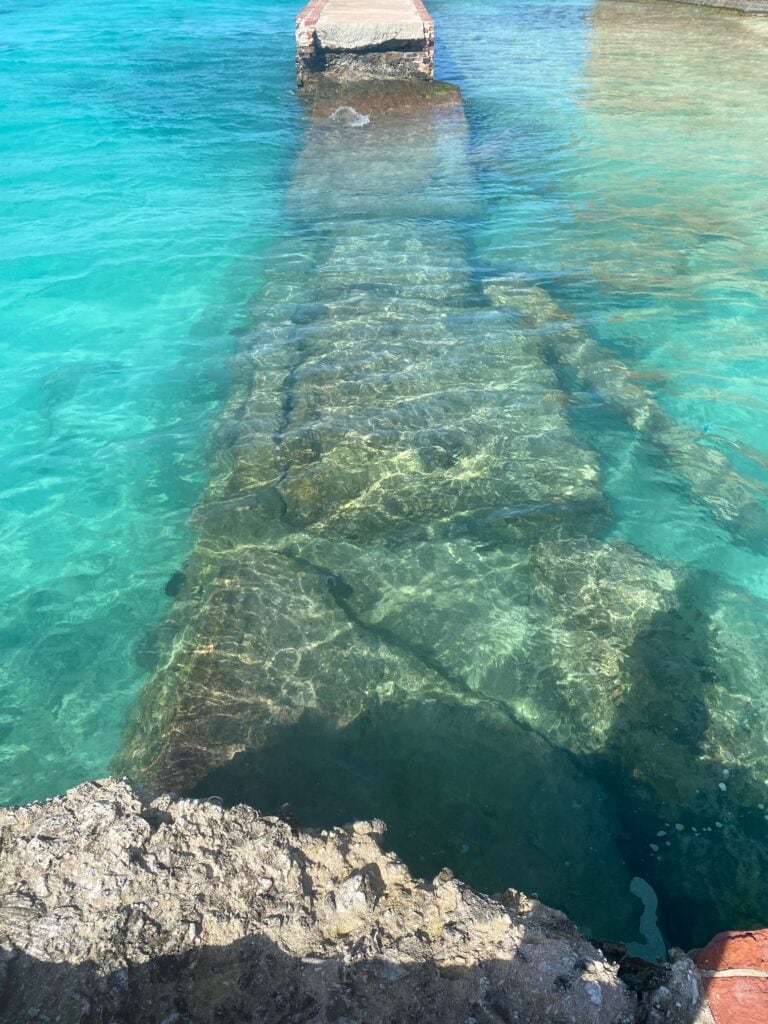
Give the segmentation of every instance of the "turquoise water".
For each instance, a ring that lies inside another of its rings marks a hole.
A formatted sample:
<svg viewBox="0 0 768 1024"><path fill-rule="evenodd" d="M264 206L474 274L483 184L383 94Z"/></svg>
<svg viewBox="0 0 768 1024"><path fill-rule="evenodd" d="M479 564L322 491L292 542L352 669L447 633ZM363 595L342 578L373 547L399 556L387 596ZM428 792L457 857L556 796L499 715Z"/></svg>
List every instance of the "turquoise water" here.
<svg viewBox="0 0 768 1024"><path fill-rule="evenodd" d="M214 414L229 385L229 360L259 278L261 254L277 223L281 187L300 131L292 80L292 7L289 3L197 2L50 2L5 4L0 11L2 276L0 280L0 509L0 800L38 799L105 771L118 741L124 715L152 660L150 634L169 609L164 587L192 543L187 520L207 476L205 450Z"/></svg>
<svg viewBox="0 0 768 1024"><path fill-rule="evenodd" d="M227 2L145 8L48 5L7 14L9 186L3 344L6 360L4 453L3 800L44 796L115 765L151 782L277 810L287 799L305 824L328 825L361 815L386 818L392 847L426 875L446 864L487 892L517 885L564 909L595 935L643 943L638 876L655 888L665 940L690 946L720 928L765 924L768 901L768 504L767 303L768 23L666 3L497 1L477 10L455 0L437 0L440 76L462 86L463 108L441 101L391 118L374 95L352 97L372 125L348 130L327 121L330 104L309 123L292 92L292 6Z"/></svg>
<svg viewBox="0 0 768 1024"><path fill-rule="evenodd" d="M697 445L725 455L746 491L762 503L768 482L768 435L765 428L767 359L764 340L768 311L768 199L765 194L767 116L757 99L768 83L768 22L664 4L599 1L582 5L508 5L503 26L496 25L492 54L483 46L497 17L493 9L477 14L474 45L461 34L461 18L446 17L442 33L474 126L478 176L491 205L476 238L478 258L498 271L521 272L542 281L575 322L630 367L632 375ZM754 536L715 529L709 515L698 515L673 468L683 437L659 466L631 432L625 440L613 429L608 445L598 414L588 412L583 421L608 461L605 479L616 508L616 533L660 557L678 558L717 571L758 598L768 597L768 580L762 556L766 544L758 524Z"/></svg>

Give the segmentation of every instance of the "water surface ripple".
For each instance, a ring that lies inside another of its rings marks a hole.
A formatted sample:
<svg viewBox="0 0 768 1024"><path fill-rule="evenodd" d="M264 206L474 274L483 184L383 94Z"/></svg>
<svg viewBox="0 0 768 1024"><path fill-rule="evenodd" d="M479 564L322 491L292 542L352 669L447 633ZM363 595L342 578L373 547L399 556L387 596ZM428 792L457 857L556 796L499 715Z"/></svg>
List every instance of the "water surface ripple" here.
<svg viewBox="0 0 768 1024"><path fill-rule="evenodd" d="M231 387L214 432L207 485L198 446L219 394L208 396L203 418L189 414L186 377L165 391L164 416L186 427L157 437L164 456L189 466L186 497L171 520L152 507L143 521L132 508L123 521L168 539L165 579L189 548L171 612L143 650L153 668L114 764L150 782L276 810L286 799L306 825L380 815L390 826L389 842L420 872L447 865L487 892L517 885L562 908L598 937L626 939L647 955L659 938L640 930L642 878L656 890L663 938L689 948L722 927L765 925L768 902L768 578L766 289L768 278L768 107L768 24L683 5L615 0L553 4L500 0L471 11L457 0L435 0L441 43L440 74L462 86L463 107L441 94L391 118L370 95L343 96L307 119L297 159L248 170L227 152L222 168L240 167L233 197L253 175L283 193L280 222L252 302L231 283L240 273L195 274L243 327ZM109 684L80 698L97 724L109 700L113 732L99 728L100 749L109 748L137 680L106 671ZM54 744L61 735L40 687L8 743ZM286 150L276 122L299 109L275 78L259 94L268 136ZM123 532L114 556L163 591L150 552ZM99 621L106 601L88 585L91 630L98 637L120 637L116 663L137 627ZM348 102L372 120L349 128L326 116ZM66 639L96 679L113 662ZM164 334L135 361L154 382ZM144 496L152 478L137 456L131 483ZM181 346L173 365L188 374L199 353ZM62 535L48 500L38 512L53 538ZM143 625L162 619L158 596L142 605ZM57 789L66 776L38 768L40 788ZM92 500L79 452L79 501ZM224 358L222 325L204 338ZM43 587L30 582L32 624ZM18 628L20 659L36 648ZM110 526L99 520L92 536L104 545ZM200 491L188 535L181 526ZM61 756L73 776L86 766Z"/></svg>
<svg viewBox="0 0 768 1024"><path fill-rule="evenodd" d="M3 242L0 254L0 553L0 801L39 799L106 771L127 710L155 657L152 632L169 610L164 587L192 544L186 521L207 478L205 446L218 405L229 389L230 359L259 279L260 256L276 225L282 184L300 131L291 67L293 5L286 0L112 1L108 5L82 0L26 2L0 7L0 138L0 220Z"/></svg>

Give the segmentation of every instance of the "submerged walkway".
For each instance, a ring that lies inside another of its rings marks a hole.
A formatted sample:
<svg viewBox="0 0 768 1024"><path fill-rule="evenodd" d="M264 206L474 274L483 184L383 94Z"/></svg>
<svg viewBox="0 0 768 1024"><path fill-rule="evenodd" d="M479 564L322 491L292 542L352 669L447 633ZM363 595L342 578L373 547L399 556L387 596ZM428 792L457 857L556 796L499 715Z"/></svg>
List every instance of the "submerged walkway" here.
<svg viewBox="0 0 768 1024"><path fill-rule="evenodd" d="M768 0L675 0L678 2L725 9L730 10L747 15L768 15Z"/></svg>
<svg viewBox="0 0 768 1024"><path fill-rule="evenodd" d="M447 864L485 891L498 891L511 880L590 925L596 935L640 939L636 873L666 902L699 907L689 946L704 941L723 923L761 921L768 894L763 845L753 821L768 770L760 736L749 742L749 769L737 769L721 752L733 750L734 654L711 581L679 564L652 559L611 530L613 515L597 451L573 412L584 394L625 423L662 465L669 463L703 516L761 552L768 529L763 511L725 458L668 416L639 378L562 310L542 279L476 260L471 241L483 220L466 121L455 91L433 82L353 82L325 71L286 198L284 231L269 261L217 436L213 477L195 518L197 546L184 567L186 580L158 640L158 668L144 691L116 766L153 787L250 803L268 811L288 802L302 822L321 825L378 814L390 823L392 845L425 875ZM315 7L312 39L329 40Z"/></svg>
<svg viewBox="0 0 768 1024"><path fill-rule="evenodd" d="M638 937L639 905L629 886L638 873L667 904L717 908L706 921L698 910L692 946L724 924L761 921L768 898L768 863L754 817L768 772L762 738L734 738L735 652L712 581L682 565L651 558L616 534L598 452L572 412L587 395L624 423L661 465L669 464L702 515L761 552L768 532L764 511L724 457L669 417L640 379L569 317L538 278L474 259L472 240L483 219L466 121L455 92L434 82L344 82L324 73L286 198L283 234L269 261L216 442L214 475L194 519L198 538L171 615L158 636L158 668L143 693L117 766L154 788L215 795L269 809L288 801L301 821L324 824L377 814L389 822L394 847L424 874L448 864L485 891L498 891L512 879L606 936ZM750 768L724 767L723 753L738 745Z"/></svg>
<svg viewBox="0 0 768 1024"><path fill-rule="evenodd" d="M344 79L369 78L432 78L434 63L434 23L421 0L312 0L297 17L296 27L298 80L300 87L311 86L318 73Z"/></svg>

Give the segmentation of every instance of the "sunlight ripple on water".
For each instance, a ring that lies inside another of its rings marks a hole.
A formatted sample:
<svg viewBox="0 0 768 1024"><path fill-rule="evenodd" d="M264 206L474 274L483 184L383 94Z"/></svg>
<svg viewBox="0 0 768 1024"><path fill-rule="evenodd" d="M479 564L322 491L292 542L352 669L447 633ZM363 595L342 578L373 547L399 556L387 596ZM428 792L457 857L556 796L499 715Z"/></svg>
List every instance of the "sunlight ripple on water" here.
<svg viewBox="0 0 768 1024"><path fill-rule="evenodd" d="M379 815L390 824L389 843L422 873L449 866L486 892L517 885L564 909L592 933L659 950L665 941L691 946L720 928L764 924L768 895L768 429L768 108L768 36L762 23L664 2L487 3L480 11L456 0L436 0L439 75L462 86L463 109L442 100L397 120L377 115L362 93L333 102L322 118L305 124L290 88L290 5L220 1L175 18L148 5L142 28L101 40L105 66L47 37L55 102L28 95L9 125L17 152L6 173L16 189L2 355L10 383L4 408L3 743L5 800L45 796L114 765L152 783L276 809L287 800L306 825ZM18 15L15 85L20 96L42 42ZM48 119L46 161L30 161L42 117ZM147 685L120 746L125 711L146 677ZM341 110L363 118L364 131L339 131ZM119 44L131 57L117 67L105 54ZM41 8L66 21L64 2Z"/></svg>

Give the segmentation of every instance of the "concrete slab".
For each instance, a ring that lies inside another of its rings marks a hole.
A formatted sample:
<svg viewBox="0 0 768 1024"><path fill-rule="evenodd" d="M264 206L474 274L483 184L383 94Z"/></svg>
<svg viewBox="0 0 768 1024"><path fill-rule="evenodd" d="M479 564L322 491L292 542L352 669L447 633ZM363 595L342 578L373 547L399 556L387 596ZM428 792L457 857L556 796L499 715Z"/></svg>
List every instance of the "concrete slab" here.
<svg viewBox="0 0 768 1024"><path fill-rule="evenodd" d="M342 81L365 79L432 79L434 63L434 23L421 0L312 0L298 15L296 25L298 83L300 88L313 88L319 75Z"/></svg>

